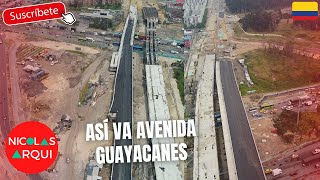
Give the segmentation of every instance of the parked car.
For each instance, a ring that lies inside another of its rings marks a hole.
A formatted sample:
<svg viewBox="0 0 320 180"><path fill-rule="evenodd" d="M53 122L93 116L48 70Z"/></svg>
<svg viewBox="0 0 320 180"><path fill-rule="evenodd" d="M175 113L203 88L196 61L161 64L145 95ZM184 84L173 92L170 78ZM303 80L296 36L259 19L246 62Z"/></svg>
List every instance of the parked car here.
<svg viewBox="0 0 320 180"><path fill-rule="evenodd" d="M260 112L256 112L251 115L254 117L262 117L262 114L258 113Z"/></svg>
<svg viewBox="0 0 320 180"><path fill-rule="evenodd" d="M285 109L287 110L288 110L288 111L293 109L293 106L289 106Z"/></svg>
<svg viewBox="0 0 320 180"><path fill-rule="evenodd" d="M320 149L316 148L318 149L314 149L312 152L312 154L315 154L313 155L318 154L320 153Z"/></svg>

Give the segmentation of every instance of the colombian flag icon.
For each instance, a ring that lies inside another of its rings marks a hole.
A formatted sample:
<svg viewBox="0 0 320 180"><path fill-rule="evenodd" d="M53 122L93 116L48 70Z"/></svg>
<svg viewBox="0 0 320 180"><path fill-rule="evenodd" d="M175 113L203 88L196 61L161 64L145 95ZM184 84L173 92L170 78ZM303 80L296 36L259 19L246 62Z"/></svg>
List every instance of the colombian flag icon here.
<svg viewBox="0 0 320 180"><path fill-rule="evenodd" d="M292 16L293 20L317 20L318 16L318 3L316 2L293 2L292 5Z"/></svg>

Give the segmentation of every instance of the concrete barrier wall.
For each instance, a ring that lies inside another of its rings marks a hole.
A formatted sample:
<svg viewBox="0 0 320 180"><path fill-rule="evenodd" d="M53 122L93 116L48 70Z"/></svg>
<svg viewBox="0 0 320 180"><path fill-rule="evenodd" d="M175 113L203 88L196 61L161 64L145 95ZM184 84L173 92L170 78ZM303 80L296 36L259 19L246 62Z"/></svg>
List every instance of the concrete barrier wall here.
<svg viewBox="0 0 320 180"><path fill-rule="evenodd" d="M250 128L250 132L254 143L257 154L260 162L260 166L262 170L262 172L265 172L264 171L263 167L261 163L262 163L261 159L256 143L251 129L252 129L250 124L249 119L246 112L245 113L248 124ZM238 93L239 93L238 95L240 96L242 105L244 107L243 101L240 90L239 89L239 88L238 89ZM233 72L234 78L236 81L236 77L234 71ZM265 174L263 173L264 177L264 179L267 179ZM232 68L233 70L235 69L233 65L233 62L232 64ZM237 84L237 88L238 87L240 86ZM237 83L237 81L235 82Z"/></svg>
<svg viewBox="0 0 320 180"><path fill-rule="evenodd" d="M228 170L229 178L231 180L238 180L237 170L236 167L233 149L231 137L228 120L227 114L224 97L222 84L221 82L220 63L221 62L217 61L216 66L216 81L220 107L221 119L222 123L224 140L225 144L225 149L226 153Z"/></svg>

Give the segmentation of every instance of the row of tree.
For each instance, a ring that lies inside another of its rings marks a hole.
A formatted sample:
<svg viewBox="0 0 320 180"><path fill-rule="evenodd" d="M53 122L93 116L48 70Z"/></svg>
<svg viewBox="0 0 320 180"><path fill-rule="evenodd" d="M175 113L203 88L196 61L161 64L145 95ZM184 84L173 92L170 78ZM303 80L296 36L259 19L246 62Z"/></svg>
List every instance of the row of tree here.
<svg viewBox="0 0 320 180"><path fill-rule="evenodd" d="M229 10L234 13L242 13L254 11L259 10L271 9L276 8L278 9L283 7L287 7L291 6L292 0L226 0L226 4Z"/></svg>
<svg viewBox="0 0 320 180"><path fill-rule="evenodd" d="M104 19L96 18L91 21L93 23L89 24L90 29L91 28L95 28L104 30L108 30L112 28L113 27L113 23L112 20L108 19Z"/></svg>
<svg viewBox="0 0 320 180"><path fill-rule="evenodd" d="M301 112L299 116L299 122L298 119L298 114L297 112L284 110L277 118L273 120L274 124L274 126L277 130L277 132L286 142L290 143L294 141L294 137L298 134L300 141L302 140L303 136L311 138L310 137L313 135L317 135L315 136L320 137L320 106L318 106L317 111L318 112Z"/></svg>
<svg viewBox="0 0 320 180"><path fill-rule="evenodd" d="M273 12L262 11L258 11L256 12L252 12L248 14L238 22L242 23L243 29L246 31L251 30L259 32L271 32L275 30L277 26L280 21L280 15L272 11Z"/></svg>

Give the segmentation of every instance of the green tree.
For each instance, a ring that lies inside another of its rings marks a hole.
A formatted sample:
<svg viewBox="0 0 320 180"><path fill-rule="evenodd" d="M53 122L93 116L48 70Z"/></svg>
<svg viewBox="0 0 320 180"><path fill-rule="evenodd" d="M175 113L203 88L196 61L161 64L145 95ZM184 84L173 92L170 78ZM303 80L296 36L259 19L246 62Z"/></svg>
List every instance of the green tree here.
<svg viewBox="0 0 320 180"><path fill-rule="evenodd" d="M280 18L279 14L276 13L272 11L271 12L263 11L258 11L256 12L252 12L246 15L238 22L242 23L243 29L247 31L248 30L252 30L260 32L271 32L275 30L279 22Z"/></svg>
<svg viewBox="0 0 320 180"><path fill-rule="evenodd" d="M297 131L297 113L293 111L289 111L285 110L281 112L277 119L274 120L274 126L277 130L279 135L281 135L281 136L288 131L295 132Z"/></svg>
<svg viewBox="0 0 320 180"><path fill-rule="evenodd" d="M226 4L229 10L234 13L241 13L253 11L257 11L275 8L280 9L278 8L286 7L290 6L292 2L291 0L226 0Z"/></svg>
<svg viewBox="0 0 320 180"><path fill-rule="evenodd" d="M94 19L92 24L89 25L89 27L100 29L105 30L107 30L113 27L113 25L112 20L108 19L103 19L97 18L95 19Z"/></svg>

